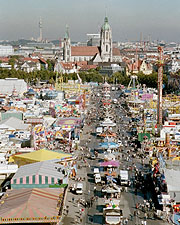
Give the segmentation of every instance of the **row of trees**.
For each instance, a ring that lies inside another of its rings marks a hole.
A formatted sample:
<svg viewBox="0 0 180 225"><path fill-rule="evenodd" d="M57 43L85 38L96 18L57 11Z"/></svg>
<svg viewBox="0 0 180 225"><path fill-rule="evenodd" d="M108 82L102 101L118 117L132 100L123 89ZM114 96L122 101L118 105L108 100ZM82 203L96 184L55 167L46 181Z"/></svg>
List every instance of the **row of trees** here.
<svg viewBox="0 0 180 225"><path fill-rule="evenodd" d="M48 82L53 83L56 81L56 77L58 76L60 76L51 70L45 70L43 69L39 71L35 71L28 73L24 71L20 70L11 69L11 70L4 69L0 69L0 79L10 78L14 78L23 79L27 82L30 83L35 83L42 80L44 81L45 80L50 81ZM79 73L80 77L81 78L83 83L86 82L95 82L102 83L104 79L104 77L100 74L99 74L97 70L91 70L87 72L81 72ZM78 80L76 72L71 74L63 74L63 78L64 82L67 82L69 80Z"/></svg>
<svg viewBox="0 0 180 225"><path fill-rule="evenodd" d="M158 82L158 76L157 72L153 72L153 73L149 75L145 75L142 73L140 73L136 74L138 78L138 80L141 85L145 84L147 87L156 88L157 88ZM126 86L128 85L130 81L130 77L122 73L118 72L111 75L113 76L109 78L109 82L111 83L115 83L116 82ZM163 86L166 90L169 89L168 82L168 78L166 74L164 74L163 77Z"/></svg>
<svg viewBox="0 0 180 225"><path fill-rule="evenodd" d="M43 80L47 80L52 82L52 84L55 80L56 74L52 71L45 70L39 71L35 71L28 73L24 71L12 69L10 70L4 69L0 69L0 79L10 78L14 78L23 79L27 82L30 83L34 82L35 84L38 81Z"/></svg>
<svg viewBox="0 0 180 225"><path fill-rule="evenodd" d="M24 79L26 82L31 83L35 83L42 80L46 80L50 83L55 83L57 74L53 71L51 66L51 70L47 70L35 71L28 73L24 71L12 69L10 70L4 69L0 69L0 79L3 79L9 77L13 78L15 77L19 79ZM94 82L103 83L105 80L110 83L114 83L121 84L126 86L128 85L130 81L130 77L126 75L126 74L122 72L118 72L114 73L111 77L105 76L100 74L98 70L92 69L87 72L80 72L79 75L82 80L83 84L85 82ZM144 75L143 73L135 74L138 76L138 80L140 84L146 84L147 87L151 87L156 88L157 86L157 74L158 73L154 72L150 75ZM65 83L69 80L77 80L77 76L76 72L71 74L63 74L63 79ZM163 83L166 89L168 88L168 79L166 75L164 75L163 78Z"/></svg>

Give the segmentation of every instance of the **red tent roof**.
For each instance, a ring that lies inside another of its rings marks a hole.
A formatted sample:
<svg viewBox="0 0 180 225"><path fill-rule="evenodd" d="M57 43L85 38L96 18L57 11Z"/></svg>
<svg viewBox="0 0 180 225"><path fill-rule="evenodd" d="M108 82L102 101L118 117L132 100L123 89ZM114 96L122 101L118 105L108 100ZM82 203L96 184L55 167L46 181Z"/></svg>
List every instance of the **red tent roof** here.
<svg viewBox="0 0 180 225"><path fill-rule="evenodd" d="M64 189L53 189L47 188L41 189L35 188L33 189L19 189L7 191L5 195L1 198L0 216L5 219L6 218L37 218L58 216L58 210L56 210L59 197L60 194L63 195Z"/></svg>

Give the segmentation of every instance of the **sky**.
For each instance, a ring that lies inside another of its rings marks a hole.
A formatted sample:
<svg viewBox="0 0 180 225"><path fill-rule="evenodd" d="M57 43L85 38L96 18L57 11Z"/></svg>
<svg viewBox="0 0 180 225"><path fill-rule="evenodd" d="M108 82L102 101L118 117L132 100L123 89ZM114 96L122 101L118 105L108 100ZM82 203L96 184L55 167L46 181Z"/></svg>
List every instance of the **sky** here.
<svg viewBox="0 0 180 225"><path fill-rule="evenodd" d="M17 40L23 38L28 39L32 37L37 38L39 35L39 30L38 25L40 16L42 18L43 26L43 38L50 40L60 39L64 37L66 26L68 23L70 35L72 41L86 41L87 39L86 33L99 33L104 20L105 15L107 15L112 29L113 41L139 41L142 32L143 39L148 41L148 36L150 36L152 40L160 40L180 42L180 0L0 0L0 40Z"/></svg>

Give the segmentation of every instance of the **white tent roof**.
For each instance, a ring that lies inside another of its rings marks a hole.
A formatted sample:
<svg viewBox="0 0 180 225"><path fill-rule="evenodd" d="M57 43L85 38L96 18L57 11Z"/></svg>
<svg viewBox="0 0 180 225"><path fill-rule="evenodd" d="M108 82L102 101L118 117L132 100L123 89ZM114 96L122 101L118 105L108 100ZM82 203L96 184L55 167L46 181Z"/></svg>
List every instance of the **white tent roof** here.
<svg viewBox="0 0 180 225"><path fill-rule="evenodd" d="M13 90L16 89L16 92L19 94L24 94L22 93L27 92L27 84L23 79L11 78L7 78L5 79L0 79L0 93L3 94L12 94Z"/></svg>
<svg viewBox="0 0 180 225"><path fill-rule="evenodd" d="M55 177L59 179L64 177L63 173L61 172L64 170L64 166L56 163L52 160L48 160L48 161L39 162L25 165L20 167L14 176L13 179L21 178L26 176L35 175L39 174L40 175L50 176Z"/></svg>
<svg viewBox="0 0 180 225"><path fill-rule="evenodd" d="M108 87L109 89L110 85L110 83L109 85L106 81L102 86L104 87Z"/></svg>
<svg viewBox="0 0 180 225"><path fill-rule="evenodd" d="M108 118L107 118L99 125L102 126L116 126L116 123L115 123L111 120Z"/></svg>
<svg viewBox="0 0 180 225"><path fill-rule="evenodd" d="M180 174L180 170L166 169L164 175L165 173L165 177L167 184L168 190L169 192L174 191L180 191L180 178L179 180Z"/></svg>
<svg viewBox="0 0 180 225"><path fill-rule="evenodd" d="M19 119L14 117L11 117L1 122L0 123L0 128L4 128L10 130L24 130L28 129L29 125L23 123L25 122Z"/></svg>

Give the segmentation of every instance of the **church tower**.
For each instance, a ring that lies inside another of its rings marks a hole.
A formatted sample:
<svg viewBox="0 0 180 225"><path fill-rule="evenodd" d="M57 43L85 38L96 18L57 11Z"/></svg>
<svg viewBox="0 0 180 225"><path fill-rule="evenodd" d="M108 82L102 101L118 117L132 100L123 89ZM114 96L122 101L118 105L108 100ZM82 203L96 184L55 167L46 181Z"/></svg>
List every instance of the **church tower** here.
<svg viewBox="0 0 180 225"><path fill-rule="evenodd" d="M112 33L111 28L108 22L108 18L106 16L104 22L104 23L101 28L100 39L100 44L101 54L102 62L112 62Z"/></svg>
<svg viewBox="0 0 180 225"><path fill-rule="evenodd" d="M66 31L63 44L63 60L66 62L70 62L71 60L71 43L69 35L69 30L67 25L66 27Z"/></svg>

